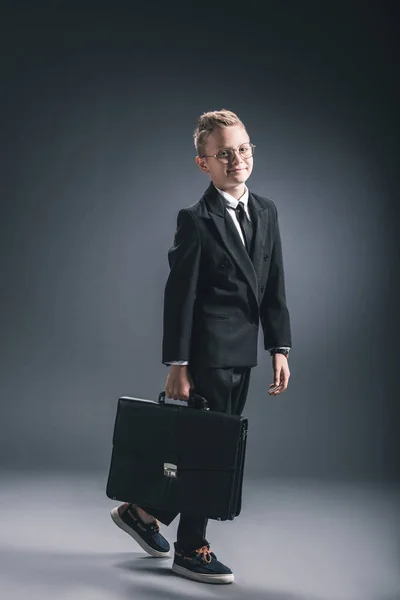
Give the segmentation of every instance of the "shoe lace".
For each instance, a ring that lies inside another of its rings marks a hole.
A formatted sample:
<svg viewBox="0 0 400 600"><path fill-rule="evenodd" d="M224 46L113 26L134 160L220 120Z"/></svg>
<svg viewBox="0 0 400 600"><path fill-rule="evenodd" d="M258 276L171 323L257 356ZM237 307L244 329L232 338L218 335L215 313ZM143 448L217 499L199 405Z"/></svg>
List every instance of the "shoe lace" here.
<svg viewBox="0 0 400 600"><path fill-rule="evenodd" d="M148 524L147 526L152 530L154 534L158 533L160 531L160 527L159 522L156 518L155 520ZM131 512L131 516L136 520L138 520L141 522L145 525L145 524L141 519L136 510L137 509L133 509L133 515Z"/></svg>
<svg viewBox="0 0 400 600"><path fill-rule="evenodd" d="M151 529L154 533L158 533L160 529L160 526L158 521L157 519L149 525Z"/></svg>
<svg viewBox="0 0 400 600"><path fill-rule="evenodd" d="M196 549L196 554L201 557L204 562L210 563L212 559L211 552L211 551L207 545L205 545L200 548Z"/></svg>

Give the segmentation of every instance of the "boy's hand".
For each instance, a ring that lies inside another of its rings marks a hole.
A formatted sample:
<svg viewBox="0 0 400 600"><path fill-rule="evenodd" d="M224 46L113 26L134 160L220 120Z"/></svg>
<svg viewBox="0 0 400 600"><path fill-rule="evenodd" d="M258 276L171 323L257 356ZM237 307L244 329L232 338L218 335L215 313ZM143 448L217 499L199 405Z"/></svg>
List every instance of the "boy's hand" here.
<svg viewBox="0 0 400 600"><path fill-rule="evenodd" d="M165 386L165 392L167 397L169 398L181 400L188 400L190 394L191 384L187 366L171 365L169 374L168 374Z"/></svg>
<svg viewBox="0 0 400 600"><path fill-rule="evenodd" d="M270 384L270 388L268 392L271 395L278 395L283 392L287 389L290 375L289 367L287 358L283 354L277 353L273 355L273 365L274 383Z"/></svg>

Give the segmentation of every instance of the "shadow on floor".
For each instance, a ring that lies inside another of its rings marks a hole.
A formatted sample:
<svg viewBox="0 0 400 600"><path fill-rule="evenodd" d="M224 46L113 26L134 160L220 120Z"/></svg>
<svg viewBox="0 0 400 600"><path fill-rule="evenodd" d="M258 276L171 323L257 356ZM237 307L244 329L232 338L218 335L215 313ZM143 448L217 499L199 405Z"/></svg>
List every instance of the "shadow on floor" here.
<svg viewBox="0 0 400 600"><path fill-rule="evenodd" d="M26 585L27 591L31 600L35 598L34 584L40 586L40 600L54 599L55 595L61 593L65 594L77 592L73 597L80 600L79 589L85 588L101 594L102 600L106 598L109 592L111 599L132 600L153 600L154 598L162 600L197 599L213 597L223 598L228 597L234 600L325 600L317 597L257 588L258 581L253 588L241 585L239 581L229 585L217 585L197 583L175 575L171 569L172 559L155 559L140 552L120 553L81 553L53 552L47 549L4 547L0 549L0 588L5 584ZM45 590L48 587L48 598Z"/></svg>

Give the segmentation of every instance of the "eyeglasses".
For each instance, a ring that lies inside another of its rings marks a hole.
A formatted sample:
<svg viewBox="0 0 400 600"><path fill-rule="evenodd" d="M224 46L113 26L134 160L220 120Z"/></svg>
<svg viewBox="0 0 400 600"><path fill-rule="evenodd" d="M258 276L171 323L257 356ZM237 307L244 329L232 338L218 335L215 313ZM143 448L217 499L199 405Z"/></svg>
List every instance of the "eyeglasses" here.
<svg viewBox="0 0 400 600"><path fill-rule="evenodd" d="M200 158L206 157L211 158L211 157L216 158L221 162L225 164L231 162L234 158L236 149L239 153L240 158L246 159L252 157L254 153L254 149L257 145L250 143L244 143L234 149L228 148L221 149L217 154L213 155L204 155Z"/></svg>

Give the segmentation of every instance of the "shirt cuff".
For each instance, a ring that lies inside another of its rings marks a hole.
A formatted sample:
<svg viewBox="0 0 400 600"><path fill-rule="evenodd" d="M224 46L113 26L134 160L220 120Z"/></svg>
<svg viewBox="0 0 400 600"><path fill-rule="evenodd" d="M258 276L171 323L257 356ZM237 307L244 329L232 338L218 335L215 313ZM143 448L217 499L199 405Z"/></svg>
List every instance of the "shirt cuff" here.
<svg viewBox="0 0 400 600"><path fill-rule="evenodd" d="M189 361L170 361L172 362L167 362L164 364L169 365L180 365L182 366L190 364L187 362Z"/></svg>

